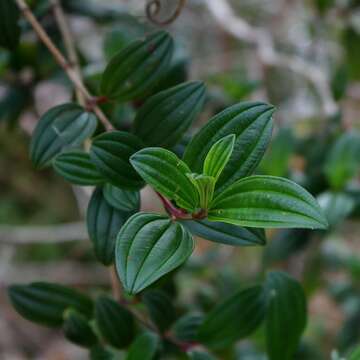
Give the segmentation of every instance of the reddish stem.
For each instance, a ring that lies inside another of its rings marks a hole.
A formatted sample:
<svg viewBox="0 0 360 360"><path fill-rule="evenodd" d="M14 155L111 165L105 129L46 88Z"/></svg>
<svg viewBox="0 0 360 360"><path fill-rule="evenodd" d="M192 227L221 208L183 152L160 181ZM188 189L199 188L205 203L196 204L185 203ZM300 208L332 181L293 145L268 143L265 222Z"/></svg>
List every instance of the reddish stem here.
<svg viewBox="0 0 360 360"><path fill-rule="evenodd" d="M177 208L177 207L173 205L171 201L167 199L161 194L157 192L156 193L162 202L163 205L165 209L174 220L177 219L192 219L191 214L187 213L185 210Z"/></svg>

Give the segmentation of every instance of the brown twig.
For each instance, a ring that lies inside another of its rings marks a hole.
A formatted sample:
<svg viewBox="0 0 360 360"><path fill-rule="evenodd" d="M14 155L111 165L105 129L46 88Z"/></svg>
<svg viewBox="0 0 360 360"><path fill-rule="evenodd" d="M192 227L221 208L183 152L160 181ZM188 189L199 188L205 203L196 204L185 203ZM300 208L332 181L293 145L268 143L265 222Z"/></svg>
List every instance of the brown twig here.
<svg viewBox="0 0 360 360"><path fill-rule="evenodd" d="M158 15L162 7L161 0L151 0L147 3L146 8L146 14L149 20L157 25L162 26L167 25L171 23L177 19L186 3L186 0L179 0L174 12L168 19L164 20L157 19L157 15Z"/></svg>
<svg viewBox="0 0 360 360"><path fill-rule="evenodd" d="M75 87L83 96L87 102L92 102L93 97L85 86L71 63L67 61L67 60L58 48L53 42L48 35L42 26L38 21L24 0L15 0L17 5L24 16L29 22L32 27L41 40L48 49L53 56L55 60L64 70L68 77L71 81ZM92 110L103 124L108 131L114 128L106 116L98 106L94 106Z"/></svg>
<svg viewBox="0 0 360 360"><path fill-rule="evenodd" d="M50 0L52 6L54 17L56 21L63 40L65 49L71 66L73 67L76 72L79 79L82 80L81 70L80 69L78 56L73 37L66 17L60 2L59 0ZM77 100L83 107L86 103L84 96L80 90L75 87L75 91Z"/></svg>

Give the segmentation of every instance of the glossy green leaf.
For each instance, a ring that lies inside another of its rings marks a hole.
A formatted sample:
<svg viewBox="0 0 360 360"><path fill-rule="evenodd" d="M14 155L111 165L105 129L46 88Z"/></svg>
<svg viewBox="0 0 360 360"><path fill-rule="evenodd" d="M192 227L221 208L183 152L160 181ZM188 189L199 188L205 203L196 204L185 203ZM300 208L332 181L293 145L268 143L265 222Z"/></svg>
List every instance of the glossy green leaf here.
<svg viewBox="0 0 360 360"><path fill-rule="evenodd" d="M198 197L197 190L187 176L187 174L191 172L187 165L182 161L173 153L167 150L160 148L145 148L132 156L130 162L143 179L157 191L169 199L174 200L177 204L180 207L193 212L197 208L198 202Z"/></svg>
<svg viewBox="0 0 360 360"><path fill-rule="evenodd" d="M330 184L335 189L342 189L350 179L356 175L360 168L360 160L359 156L360 150L360 134L354 131L354 132L345 133L336 141L329 154L325 163L325 173Z"/></svg>
<svg viewBox="0 0 360 360"><path fill-rule="evenodd" d="M125 308L112 299L105 296L101 296L97 298L95 306L95 316L97 325L103 338L111 345L117 348L123 348L128 346L134 338L135 330L135 322L132 314Z"/></svg>
<svg viewBox="0 0 360 360"><path fill-rule="evenodd" d="M164 291L157 289L150 289L145 291L142 295L142 301L145 305L149 313L150 317L152 321L157 327L159 331L163 332L168 329L175 319L176 315L176 311L173 305L171 300Z"/></svg>
<svg viewBox="0 0 360 360"><path fill-rule="evenodd" d="M136 136L126 132L120 131L113 131L111 132L103 133L95 138L90 149L90 157L104 178L114 186L131 190L136 190L142 187L144 183L129 162L130 155L132 155L143 147L142 143Z"/></svg>
<svg viewBox="0 0 360 360"><path fill-rule="evenodd" d="M139 191L126 190L119 188L107 183L103 188L103 194L107 202L113 207L117 209L122 211L131 212L138 211L140 207L140 196Z"/></svg>
<svg viewBox="0 0 360 360"><path fill-rule="evenodd" d="M208 206L211 202L213 198L215 186L215 178L210 176L204 175L200 175L192 173L193 174L187 174L188 177L191 181L198 192L199 203L199 207L202 209L208 209Z"/></svg>
<svg viewBox="0 0 360 360"><path fill-rule="evenodd" d="M115 55L107 66L103 74L101 82L101 93L111 99L115 99L124 101L139 98L156 85L164 71L168 68L173 52L173 41L169 34L163 31L158 31L142 39L136 40L132 42L122 50Z"/></svg>
<svg viewBox="0 0 360 360"><path fill-rule="evenodd" d="M230 224L219 222L212 222L205 219L203 220L185 220L181 222L192 234L214 242L235 246L242 246L265 245L266 241L264 230L255 228L246 228Z"/></svg>
<svg viewBox="0 0 360 360"><path fill-rule="evenodd" d="M242 226L272 228L289 228L296 227L301 228L324 229L328 226L327 221L315 199L302 187L291 181L283 178L268 176L252 176L237 181L216 197L211 205L208 218L212 221L220 221Z"/></svg>
<svg viewBox="0 0 360 360"><path fill-rule="evenodd" d="M181 139L183 135L189 128L202 109L205 97L205 87L203 83L197 81L182 84L160 92L149 98L137 113L135 120L135 134L140 137L147 146L158 146L167 148L171 148Z"/></svg>
<svg viewBox="0 0 360 360"><path fill-rule="evenodd" d="M125 222L130 217L131 213L118 210L109 205L104 197L102 188L97 188L93 193L88 206L87 215L87 227L90 239L92 241L96 258L104 265L109 265L113 263L114 259L116 236Z"/></svg>
<svg viewBox="0 0 360 360"><path fill-rule="evenodd" d="M95 166L92 162L88 153L80 150L73 150L71 151L67 151L60 154L56 157L53 163L53 166L56 172L69 182L73 184L82 185L97 185L103 183L104 179Z"/></svg>
<svg viewBox="0 0 360 360"><path fill-rule="evenodd" d="M328 221L330 226L333 227L344 221L347 216L351 213L355 206L355 202L353 198L346 193L336 192L325 192L318 196L317 200L325 215Z"/></svg>
<svg viewBox="0 0 360 360"><path fill-rule="evenodd" d="M179 318L172 326L171 331L178 340L185 342L196 342L199 329L204 320L204 316L199 313L189 313Z"/></svg>
<svg viewBox="0 0 360 360"><path fill-rule="evenodd" d="M232 154L236 138L235 134L230 134L219 140L211 147L204 161L203 170L203 174L214 177L217 180L228 162Z"/></svg>
<svg viewBox="0 0 360 360"><path fill-rule="evenodd" d="M37 168L41 168L45 166L56 156L65 149L78 146L93 134L97 126L97 119L93 114L85 111L81 106L72 103L68 103L51 108L40 119L32 136L30 147L30 156L32 161Z"/></svg>
<svg viewBox="0 0 360 360"><path fill-rule="evenodd" d="M20 28L18 24L20 13L18 8L16 5L14 0L0 0L0 12L1 16L0 23L0 47L4 47L8 49L13 50L18 46L20 37Z"/></svg>
<svg viewBox="0 0 360 360"><path fill-rule="evenodd" d="M198 337L199 341L210 348L218 349L227 347L234 342L249 335L254 332L264 319L265 314L266 304L262 287L256 286L238 292L218 305L206 316L204 321L199 330Z"/></svg>
<svg viewBox="0 0 360 360"><path fill-rule="evenodd" d="M266 334L267 352L270 360L288 360L293 359L301 337L306 325L307 314L306 309L306 300L304 292L300 284L285 273L281 272L270 272L267 278L264 286L267 298L266 325Z"/></svg>
<svg viewBox="0 0 360 360"><path fill-rule="evenodd" d="M216 193L220 192L240 178L250 175L253 171L261 159L271 138L272 128L272 115L274 111L273 106L264 103L256 102L241 102L221 112L211 119L194 137L186 149L184 157L184 161L188 164L192 172L201 173L203 168L203 164L206 157L211 148L217 141L230 134L235 134L236 138L233 151L231 157L218 180L216 188Z"/></svg>
<svg viewBox="0 0 360 360"><path fill-rule="evenodd" d="M64 319L63 330L66 338L70 341L80 346L89 348L98 343L97 338L90 325L87 318L77 311L73 309L67 309L64 314Z"/></svg>
<svg viewBox="0 0 360 360"><path fill-rule="evenodd" d="M13 285L9 287L8 292L10 300L12 304L18 313L28 320L51 327L61 326L63 323L63 313L66 308L73 308L87 317L91 316L93 309L93 302L86 296L73 289L56 284L41 282L35 282L28 285Z"/></svg>
<svg viewBox="0 0 360 360"><path fill-rule="evenodd" d="M186 261L193 251L194 243L191 234L180 224L171 220L167 217L155 214L147 213L137 213L130 218L122 228L118 235L116 245L116 254L115 258L117 271L124 287L127 292L134 294L139 292L163 276L176 268Z"/></svg>
<svg viewBox="0 0 360 360"><path fill-rule="evenodd" d="M160 342L159 336L154 333L150 332L146 332L138 336L135 340L130 346L129 351L127 355L126 360L150 360L154 359L158 349Z"/></svg>

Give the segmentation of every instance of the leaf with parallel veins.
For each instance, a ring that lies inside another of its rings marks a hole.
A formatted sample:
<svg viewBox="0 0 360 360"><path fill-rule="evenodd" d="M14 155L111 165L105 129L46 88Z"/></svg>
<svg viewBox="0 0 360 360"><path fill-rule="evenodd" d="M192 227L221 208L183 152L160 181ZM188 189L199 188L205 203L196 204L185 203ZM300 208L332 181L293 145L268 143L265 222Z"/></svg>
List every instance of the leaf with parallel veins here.
<svg viewBox="0 0 360 360"><path fill-rule="evenodd" d="M327 221L315 199L302 187L291 181L283 178L268 176L252 176L239 180L231 185L216 197L213 201L210 208L208 219L211 221L220 221L236 225L251 227L278 228L290 228L294 227L305 228L313 228L324 229L328 226Z"/></svg>
<svg viewBox="0 0 360 360"><path fill-rule="evenodd" d="M116 266L119 277L127 293L136 294L163 276L176 268L186 261L193 251L194 243L192 236L181 224L171 221L168 217L149 213L137 213L130 218L122 228L118 235L116 245Z"/></svg>

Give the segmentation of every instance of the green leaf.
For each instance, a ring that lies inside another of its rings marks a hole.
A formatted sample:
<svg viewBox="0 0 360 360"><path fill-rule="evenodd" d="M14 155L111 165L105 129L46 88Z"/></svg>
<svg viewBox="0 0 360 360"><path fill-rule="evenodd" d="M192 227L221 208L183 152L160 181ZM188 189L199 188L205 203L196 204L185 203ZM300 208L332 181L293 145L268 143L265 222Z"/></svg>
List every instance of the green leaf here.
<svg viewBox="0 0 360 360"><path fill-rule="evenodd" d="M134 338L135 330L135 324L133 315L125 308L112 299L105 296L101 296L97 298L95 305L95 316L97 325L103 338L111 345L117 348L124 348L128 346Z"/></svg>
<svg viewBox="0 0 360 360"><path fill-rule="evenodd" d="M126 190L119 188L107 183L103 188L103 194L107 202L113 207L117 209L122 211L131 212L138 211L140 207L140 196L139 191Z"/></svg>
<svg viewBox="0 0 360 360"><path fill-rule="evenodd" d="M30 143L30 156L33 163L37 168L42 168L48 164L52 159L65 149L79 146L88 138L92 136L97 126L97 118L91 113L87 112L81 107L75 104L69 103L50 108L40 119L36 127Z"/></svg>
<svg viewBox="0 0 360 360"><path fill-rule="evenodd" d="M192 234L214 242L235 246L242 246L265 245L266 241L264 230L255 228L246 228L230 224L219 222L212 222L205 219L203 220L185 220L181 222Z"/></svg>
<svg viewBox="0 0 360 360"><path fill-rule="evenodd" d="M126 360L150 360L154 359L160 343L158 335L149 331L138 336L132 344L131 344Z"/></svg>
<svg viewBox="0 0 360 360"><path fill-rule="evenodd" d="M156 325L159 331L163 333L168 329L175 319L176 315L176 311L170 299L165 292L158 289L150 289L143 292L142 301L147 308L151 319Z"/></svg>
<svg viewBox="0 0 360 360"><path fill-rule="evenodd" d="M295 353L298 347L299 342L306 325L306 300L304 292L300 284L285 273L279 272L270 272L267 278L264 286L267 299L266 324L266 334L267 352L270 360L288 360L293 359Z"/></svg>
<svg viewBox="0 0 360 360"><path fill-rule="evenodd" d="M348 360L359 360L360 358L360 346L357 347L352 351Z"/></svg>
<svg viewBox="0 0 360 360"><path fill-rule="evenodd" d="M271 138L272 128L272 115L274 111L273 106L264 103L254 102L241 102L221 112L211 119L194 137L186 149L184 157L184 161L188 164L192 171L196 173L201 173L205 159L212 146L219 140L228 135L232 134L236 134L236 139L231 157L218 180L216 188L216 193L220 192L240 178L250 175L253 171L261 159Z"/></svg>
<svg viewBox="0 0 360 360"><path fill-rule="evenodd" d="M145 148L132 156L130 162L143 179L157 191L166 197L176 202L178 206L192 212L197 208L198 202L198 197L197 190L189 179L186 174L191 172L187 165L182 161L173 153L167 150L160 148Z"/></svg>
<svg viewBox="0 0 360 360"><path fill-rule="evenodd" d="M95 138L90 149L90 157L104 178L113 185L119 187L131 190L136 190L142 187L144 183L129 162L129 157L142 148L143 148L143 144L136 136L126 132L120 131L111 131L100 135Z"/></svg>
<svg viewBox="0 0 360 360"><path fill-rule="evenodd" d="M214 177L216 182L229 160L233 151L234 146L236 138L236 134L230 134L219 140L211 147L204 161L203 170L203 174Z"/></svg>
<svg viewBox="0 0 360 360"><path fill-rule="evenodd" d="M326 192L319 195L317 199L331 227L334 227L346 219L347 216L351 213L355 206L355 202L353 198L345 193L337 192Z"/></svg>
<svg viewBox="0 0 360 360"><path fill-rule="evenodd" d="M90 239L92 241L96 258L103 264L107 266L113 263L114 259L116 236L125 222L130 217L131 213L118 210L109 205L104 197L102 188L97 188L93 193L88 206L87 215L87 227Z"/></svg>
<svg viewBox="0 0 360 360"><path fill-rule="evenodd" d="M97 338L90 325L87 318L77 311L73 309L67 309L64 314L64 323L63 328L65 336L68 340L80 346L89 348L98 343Z"/></svg>
<svg viewBox="0 0 360 360"><path fill-rule="evenodd" d="M344 134L336 141L329 154L326 161L324 170L331 187L335 189L342 189L351 178L354 177L359 170L360 166L359 154L360 152L360 134L357 132L350 132Z"/></svg>
<svg viewBox="0 0 360 360"><path fill-rule="evenodd" d="M53 166L56 172L69 182L73 184L82 185L97 185L103 183L104 179L95 166L91 161L89 154L83 151L79 150L73 150L71 151L67 151L58 155L53 162Z"/></svg>
<svg viewBox="0 0 360 360"><path fill-rule="evenodd" d="M28 320L37 323L51 327L57 327L63 325L63 313L65 309L71 307L83 314L87 317L91 316L93 309L93 304L90 298L73 289L56 284L41 282L35 282L28 285L13 285L9 287L8 292L10 300L12 304L18 313Z"/></svg>
<svg viewBox="0 0 360 360"><path fill-rule="evenodd" d="M200 350L191 350L188 352L189 358L189 359L194 360L216 360L216 358L211 354L206 351Z"/></svg>
<svg viewBox="0 0 360 360"><path fill-rule="evenodd" d="M295 227L316 229L314 228L325 229L328 225L321 209L314 198L302 187L291 181L283 178L268 176L252 176L237 181L216 197L211 205L208 218L212 221L222 221L236 225L252 227L277 228L291 228Z"/></svg>
<svg viewBox="0 0 360 360"><path fill-rule="evenodd" d="M256 286L238 292L218 305L208 314L199 330L198 337L200 342L213 349L218 349L227 347L234 342L248 336L256 330L263 320L265 315L266 304L262 287Z"/></svg>
<svg viewBox="0 0 360 360"><path fill-rule="evenodd" d="M204 320L204 316L199 313L188 313L177 320L172 326L171 331L175 336L179 340L185 342L196 342L197 338L198 331L200 327Z"/></svg>
<svg viewBox="0 0 360 360"><path fill-rule="evenodd" d="M20 13L18 8L16 5L14 0L0 0L0 12L1 16L0 25L0 46L8 49L13 50L18 46L20 37L20 28L18 22L20 17Z"/></svg>
<svg viewBox="0 0 360 360"><path fill-rule="evenodd" d="M193 174L187 174L188 177L191 181L198 192L199 201L199 205L201 209L208 209L208 206L211 202L213 198L214 191L215 185L215 180L213 177L204 175L200 175L192 173Z"/></svg>
<svg viewBox="0 0 360 360"><path fill-rule="evenodd" d="M103 74L101 82L101 93L109 98L124 101L138 98L154 87L168 67L172 56L174 47L172 38L169 34L163 31L158 31L144 38L132 42L122 50L115 55L107 66Z"/></svg>
<svg viewBox="0 0 360 360"><path fill-rule="evenodd" d="M184 83L158 93L150 97L138 111L135 120L135 134L140 137L147 146L158 146L168 148L173 147L181 139L183 135L189 128L202 109L205 97L205 85L201 82L197 81Z"/></svg>
<svg viewBox="0 0 360 360"><path fill-rule="evenodd" d="M115 360L115 355L110 351L111 350L100 345L96 345L90 349L90 355L89 353L90 360Z"/></svg>
<svg viewBox="0 0 360 360"><path fill-rule="evenodd" d="M139 292L163 276L176 268L186 261L193 251L194 243L190 233L180 224L172 221L167 217L155 214L145 213L137 213L130 218L122 228L118 235L116 245L116 254L115 258L117 271L124 287L127 292L134 294Z"/></svg>
<svg viewBox="0 0 360 360"><path fill-rule="evenodd" d="M273 139L259 166L259 167L263 175L279 176L286 176L289 171L289 166L290 158L294 150L295 145L296 141L293 134L293 130L289 128L281 128Z"/></svg>

